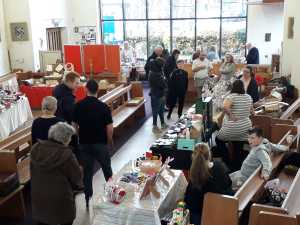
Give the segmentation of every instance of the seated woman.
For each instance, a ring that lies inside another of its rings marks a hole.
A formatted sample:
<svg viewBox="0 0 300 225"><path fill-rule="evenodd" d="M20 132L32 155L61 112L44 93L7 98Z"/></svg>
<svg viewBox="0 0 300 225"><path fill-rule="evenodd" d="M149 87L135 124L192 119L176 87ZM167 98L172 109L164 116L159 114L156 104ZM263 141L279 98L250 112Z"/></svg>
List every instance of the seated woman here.
<svg viewBox="0 0 300 225"><path fill-rule="evenodd" d="M31 161L30 165L31 179L31 187L32 215L34 220L38 222L38 225L54 224L67 225L72 225L76 212L74 193L73 192L83 190L82 175L80 167L72 151L68 146L71 140L71 136L75 134L75 129L66 123L59 122L51 127L49 131L49 140L43 141L38 141L33 147L31 153Z"/></svg>
<svg viewBox="0 0 300 225"><path fill-rule="evenodd" d="M236 67L235 65L233 56L231 54L227 53L225 56L225 60L223 64L221 65L220 69L221 79L224 80L228 81L229 80L233 77L234 77L236 71Z"/></svg>
<svg viewBox="0 0 300 225"><path fill-rule="evenodd" d="M37 118L33 121L31 133L32 137L32 144L34 144L39 140L47 140L48 138L48 132L51 126L59 122L62 122L63 120L55 116L55 113L57 109L57 99L51 96L48 96L43 99L42 104L42 113L41 117Z"/></svg>
<svg viewBox="0 0 300 225"><path fill-rule="evenodd" d="M239 79L243 82L246 93L252 97L253 103L256 103L259 99L259 95L257 81L256 83L255 77L253 73L252 67L248 66L243 69L243 74L241 78Z"/></svg>
<svg viewBox="0 0 300 225"><path fill-rule="evenodd" d="M227 172L226 166L220 161L211 161L211 155L210 150L207 144L200 143L196 146L192 156L192 164L190 170L190 181L186 190L185 196L185 200L187 207L190 211L190 223L196 225L201 225L201 215L204 198L204 195L208 192L218 193L222 194L233 195L233 192L231 188L232 183L230 178Z"/></svg>
<svg viewBox="0 0 300 225"><path fill-rule="evenodd" d="M231 92L225 99L223 104L223 108L225 115L223 119L222 126L217 135L216 139L217 149L223 160L231 169L235 171L240 169L242 163L246 157L247 153L241 149L243 149L244 142L246 142L248 138L248 130L253 126L249 117L251 113L253 104L252 99L249 95L245 93L243 82L241 80L237 80L233 83ZM230 159L228 150L225 143L231 141L234 145L234 159L232 162Z"/></svg>

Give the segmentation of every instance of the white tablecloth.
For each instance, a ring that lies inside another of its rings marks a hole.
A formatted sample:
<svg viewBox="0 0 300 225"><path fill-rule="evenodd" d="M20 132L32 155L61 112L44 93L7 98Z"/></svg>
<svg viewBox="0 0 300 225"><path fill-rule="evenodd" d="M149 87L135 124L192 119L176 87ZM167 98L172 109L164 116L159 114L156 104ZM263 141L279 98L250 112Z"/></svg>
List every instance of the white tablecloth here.
<svg viewBox="0 0 300 225"><path fill-rule="evenodd" d="M26 97L22 97L14 104L12 104L10 108L0 113L0 140L7 138L10 134L10 133L14 131L22 125L27 121L32 119L33 117L31 109L29 103L28 99Z"/></svg>
<svg viewBox="0 0 300 225"><path fill-rule="evenodd" d="M2 82L1 82L0 86L5 90L9 90L13 92L18 92L19 90L19 88L17 80L15 76L10 79Z"/></svg>
<svg viewBox="0 0 300 225"><path fill-rule="evenodd" d="M104 201L104 193L101 193L101 197L94 202L94 218L93 225L161 225L160 220L175 208L178 201L183 199L185 191L187 186L187 182L182 172L177 170L172 170L175 176L173 177L166 171L162 172L163 177L169 182L169 187L163 184L161 180L157 180L156 188L160 193L160 197L158 199L151 194L142 200L139 200L141 189L136 189L128 192L123 202L118 205ZM130 172L131 164L128 164L113 178L117 180L124 172Z"/></svg>

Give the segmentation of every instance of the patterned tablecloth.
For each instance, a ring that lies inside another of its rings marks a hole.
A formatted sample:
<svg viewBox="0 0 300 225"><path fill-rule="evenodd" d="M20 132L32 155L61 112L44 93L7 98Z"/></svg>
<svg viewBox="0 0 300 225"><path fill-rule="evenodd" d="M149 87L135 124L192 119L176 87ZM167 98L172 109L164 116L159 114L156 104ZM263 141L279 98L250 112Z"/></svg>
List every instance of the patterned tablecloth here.
<svg viewBox="0 0 300 225"><path fill-rule="evenodd" d="M178 201L183 199L187 184L186 179L181 171L175 170L171 171L175 174L171 175L168 171L163 171L162 176L168 181L169 185L167 186L159 179L156 184L156 188L160 193L160 198L157 198L151 194L142 200L139 200L142 188L134 185L126 185L127 194L124 200L121 204L117 205L106 201L104 195L104 191L102 187L101 197L97 198L94 204L94 215L93 225L159 225L161 224L160 220L169 213L176 207ZM128 163L112 178L117 181L124 173L131 172L131 163Z"/></svg>
<svg viewBox="0 0 300 225"><path fill-rule="evenodd" d="M27 121L33 119L33 117L31 109L27 97L21 97L16 103L11 105L11 107L6 110L2 112L0 112L0 140L7 138L10 134L10 133L14 131L22 125Z"/></svg>

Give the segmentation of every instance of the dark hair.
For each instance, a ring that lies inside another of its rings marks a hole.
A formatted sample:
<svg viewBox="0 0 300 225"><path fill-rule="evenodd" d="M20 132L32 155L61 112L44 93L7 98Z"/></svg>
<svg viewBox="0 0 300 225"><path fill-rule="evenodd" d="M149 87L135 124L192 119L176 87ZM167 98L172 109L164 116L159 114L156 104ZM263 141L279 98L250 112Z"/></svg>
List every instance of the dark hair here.
<svg viewBox="0 0 300 225"><path fill-rule="evenodd" d="M253 68L250 66L246 66L246 69L249 69L251 77L254 77Z"/></svg>
<svg viewBox="0 0 300 225"><path fill-rule="evenodd" d="M97 93L98 89L98 87L99 87L97 82L94 80L89 80L86 85L86 88L90 94L94 94L93 95Z"/></svg>
<svg viewBox="0 0 300 225"><path fill-rule="evenodd" d="M177 64L184 63L184 60L180 59L181 60L177 60Z"/></svg>
<svg viewBox="0 0 300 225"><path fill-rule="evenodd" d="M80 75L78 73L74 72L68 72L65 76L65 81L68 82L74 82L76 78L80 79Z"/></svg>
<svg viewBox="0 0 300 225"><path fill-rule="evenodd" d="M180 51L178 49L174 49L172 52L172 55L175 56L176 54L180 54Z"/></svg>
<svg viewBox="0 0 300 225"><path fill-rule="evenodd" d="M231 93L241 94L245 94L245 91L243 82L241 80L237 80L232 84L232 88Z"/></svg>
<svg viewBox="0 0 300 225"><path fill-rule="evenodd" d="M248 133L249 135L254 134L258 137L263 137L263 130L261 128L257 127L254 127L248 131Z"/></svg>

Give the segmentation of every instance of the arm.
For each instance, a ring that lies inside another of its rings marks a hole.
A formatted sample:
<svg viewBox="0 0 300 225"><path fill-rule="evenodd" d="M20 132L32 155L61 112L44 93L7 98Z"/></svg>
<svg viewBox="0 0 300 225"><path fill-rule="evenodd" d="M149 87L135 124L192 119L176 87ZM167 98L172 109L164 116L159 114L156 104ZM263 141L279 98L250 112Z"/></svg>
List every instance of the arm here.
<svg viewBox="0 0 300 225"><path fill-rule="evenodd" d="M75 104L75 98L71 97L73 96L69 96L64 98L63 98L62 102L63 108L63 112L64 118L62 118L66 120L66 122L70 123L72 122L73 112Z"/></svg>
<svg viewBox="0 0 300 225"><path fill-rule="evenodd" d="M261 178L265 179L263 180L268 180L272 170L272 163L269 155L266 151L262 150L257 150L257 156L262 165Z"/></svg>
<svg viewBox="0 0 300 225"><path fill-rule="evenodd" d="M197 72L206 68L206 66L205 65L199 66L198 66L196 62L193 62L192 69L193 72Z"/></svg>
<svg viewBox="0 0 300 225"><path fill-rule="evenodd" d="M225 113L229 116L230 120L236 121L236 118L233 116L231 108L232 108L232 104L233 104L231 100L227 98L226 98L223 103L223 108Z"/></svg>
<svg viewBox="0 0 300 225"><path fill-rule="evenodd" d="M113 124L111 123L110 125L109 123L106 127L107 139L109 145L112 146L113 146Z"/></svg>

